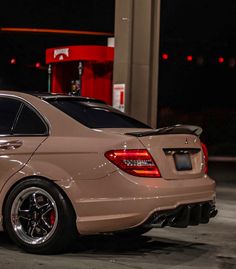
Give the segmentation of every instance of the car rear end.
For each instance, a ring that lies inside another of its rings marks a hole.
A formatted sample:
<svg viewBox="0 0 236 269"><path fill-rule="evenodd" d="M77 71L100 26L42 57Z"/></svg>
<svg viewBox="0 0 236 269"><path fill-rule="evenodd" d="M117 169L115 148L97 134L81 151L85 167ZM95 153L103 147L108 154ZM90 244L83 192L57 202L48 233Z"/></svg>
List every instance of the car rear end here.
<svg viewBox="0 0 236 269"><path fill-rule="evenodd" d="M99 138L92 148L93 152L97 152L100 158L96 169L92 167L88 169L89 162L86 163L85 179L73 181L73 193L80 193L79 197L73 194L72 198L77 215L77 226L80 234L91 234L99 232L110 232L138 227L145 227L149 228L169 226L178 227L185 227L209 222L210 218L215 216L217 212L215 208L215 182L207 174L207 150L200 140L201 128L193 126L178 125L155 130L116 110L111 107L93 100L87 100L76 98L52 97L44 99L80 123L88 127L90 131L94 131ZM91 172L105 171L109 166L109 171L96 179L90 180ZM91 150L89 146L83 152ZM104 143L103 150L100 148Z"/></svg>
<svg viewBox="0 0 236 269"><path fill-rule="evenodd" d="M194 126L177 125L163 129L140 132L130 132L126 134L135 137L140 141L144 148L143 150L130 149L109 151L104 155L113 163L128 174L132 175L132 181L139 186L143 187L139 194L136 192L136 202L142 216L139 225L152 228L157 227L171 226L176 227L186 227L190 225L197 225L203 223L208 223L210 218L215 216L217 213L215 206L215 183L207 174L207 150L205 145L201 143L199 136L201 132L201 128Z"/></svg>

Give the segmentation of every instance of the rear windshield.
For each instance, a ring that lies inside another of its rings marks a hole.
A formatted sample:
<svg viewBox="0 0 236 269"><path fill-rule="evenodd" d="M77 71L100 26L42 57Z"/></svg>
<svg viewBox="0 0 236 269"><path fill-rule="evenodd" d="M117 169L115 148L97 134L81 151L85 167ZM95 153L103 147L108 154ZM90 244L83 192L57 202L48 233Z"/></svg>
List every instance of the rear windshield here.
<svg viewBox="0 0 236 269"><path fill-rule="evenodd" d="M134 119L115 109L110 106L96 103L84 102L76 100L67 100L57 98L59 99L47 100L48 102L74 119L77 121L90 128L151 128L145 124Z"/></svg>

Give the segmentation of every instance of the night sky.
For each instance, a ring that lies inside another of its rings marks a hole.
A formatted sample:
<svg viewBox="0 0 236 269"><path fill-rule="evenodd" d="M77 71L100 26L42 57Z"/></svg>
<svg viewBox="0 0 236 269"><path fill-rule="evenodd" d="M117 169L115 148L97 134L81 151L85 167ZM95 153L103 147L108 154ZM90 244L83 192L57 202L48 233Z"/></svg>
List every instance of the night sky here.
<svg viewBox="0 0 236 269"><path fill-rule="evenodd" d="M236 1L232 0L190 0L192 1L184 0L162 0L162 14L161 18L162 28L162 38L165 40L169 40L173 39L182 40L193 43L196 45L206 42L217 43L236 43Z"/></svg>
<svg viewBox="0 0 236 269"><path fill-rule="evenodd" d="M114 24L114 0L81 0L83 1L75 0L50 0L46 1L32 0L22 0L18 1L1 1L0 16L0 23L2 27L16 27L45 28L68 29L80 30L101 31L113 32Z"/></svg>
<svg viewBox="0 0 236 269"><path fill-rule="evenodd" d="M0 11L0 23L2 27L26 27L55 28L85 30L92 30L113 32L114 26L114 0L88 0L84 1L72 0L52 0L48 1L30 0L22 0L20 1L15 0L11 1L2 1ZM161 18L162 28L162 39L165 40L177 39L197 43L210 40L212 42L235 42L236 38L236 24L235 20L236 14L236 4L235 0L166 0L162 0L162 14Z"/></svg>

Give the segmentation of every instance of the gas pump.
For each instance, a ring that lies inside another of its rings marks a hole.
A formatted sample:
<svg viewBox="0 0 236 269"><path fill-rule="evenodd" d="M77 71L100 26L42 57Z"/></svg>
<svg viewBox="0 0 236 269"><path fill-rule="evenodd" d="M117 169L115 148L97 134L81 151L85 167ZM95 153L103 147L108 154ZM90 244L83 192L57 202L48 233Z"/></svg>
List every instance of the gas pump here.
<svg viewBox="0 0 236 269"><path fill-rule="evenodd" d="M71 92L70 90L69 94L72 95L80 96L82 91L82 79L83 69L83 65L82 61L79 61L78 66L78 78L74 80L71 81Z"/></svg>

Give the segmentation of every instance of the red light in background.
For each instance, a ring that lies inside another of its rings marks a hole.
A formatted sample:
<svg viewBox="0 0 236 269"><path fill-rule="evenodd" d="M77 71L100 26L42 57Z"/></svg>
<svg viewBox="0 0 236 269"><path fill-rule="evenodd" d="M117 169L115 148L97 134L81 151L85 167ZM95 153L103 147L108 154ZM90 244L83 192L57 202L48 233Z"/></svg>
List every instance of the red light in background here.
<svg viewBox="0 0 236 269"><path fill-rule="evenodd" d="M165 60L166 60L170 57L169 56L167 53L163 53L162 55L162 59Z"/></svg>
<svg viewBox="0 0 236 269"><path fill-rule="evenodd" d="M187 62L188 60L189 62L193 60L193 56L191 55L187 55L186 58Z"/></svg>
<svg viewBox="0 0 236 269"><path fill-rule="evenodd" d="M37 62L35 65L36 68L40 68L41 66L40 62Z"/></svg>
<svg viewBox="0 0 236 269"><path fill-rule="evenodd" d="M10 64L16 64L16 60L17 59L13 58L10 60Z"/></svg>
<svg viewBox="0 0 236 269"><path fill-rule="evenodd" d="M218 59L218 63L223 63L224 62L224 58L223 57L219 57Z"/></svg>

